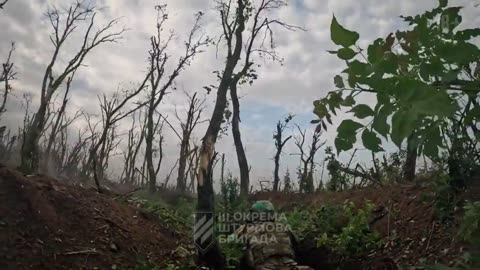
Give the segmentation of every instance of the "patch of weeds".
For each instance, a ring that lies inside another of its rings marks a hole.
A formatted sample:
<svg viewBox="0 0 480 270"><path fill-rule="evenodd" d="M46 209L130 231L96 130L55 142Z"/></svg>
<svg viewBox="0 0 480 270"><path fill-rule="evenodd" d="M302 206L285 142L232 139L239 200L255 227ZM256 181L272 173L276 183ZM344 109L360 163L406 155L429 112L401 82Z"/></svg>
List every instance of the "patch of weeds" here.
<svg viewBox="0 0 480 270"><path fill-rule="evenodd" d="M137 263L135 269L136 270L159 270L161 269L159 265L153 263L140 256L136 258Z"/></svg>
<svg viewBox="0 0 480 270"><path fill-rule="evenodd" d="M227 269L237 269L237 267L240 263L244 253L244 249L242 244L235 241L220 241L220 245L223 252L225 256L227 264Z"/></svg>
<svg viewBox="0 0 480 270"><path fill-rule="evenodd" d="M287 214L289 224L294 232L298 234L300 240L305 239L314 239L318 247L324 247L345 258L351 258L366 255L373 250L379 247L381 243L379 234L371 230L369 226L369 218L373 208L373 204L367 203L364 208L357 209L352 202L347 202L342 206L325 206L317 210L296 210L291 213Z"/></svg>

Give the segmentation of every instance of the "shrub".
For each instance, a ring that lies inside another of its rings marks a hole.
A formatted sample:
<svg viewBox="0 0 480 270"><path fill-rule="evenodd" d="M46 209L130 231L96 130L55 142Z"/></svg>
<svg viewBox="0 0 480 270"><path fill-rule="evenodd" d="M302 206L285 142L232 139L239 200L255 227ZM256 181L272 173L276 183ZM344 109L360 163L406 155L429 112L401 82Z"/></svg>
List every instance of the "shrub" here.
<svg viewBox="0 0 480 270"><path fill-rule="evenodd" d="M380 245L380 238L378 234L370 229L368 221L371 212L373 208L373 204L367 203L364 208L357 209L352 202L347 202L342 206L324 206L317 210L295 210L287 215L288 222L292 229L298 236L300 240L313 238L316 242L318 247L325 247L335 252L344 257L354 257L363 255L371 251Z"/></svg>

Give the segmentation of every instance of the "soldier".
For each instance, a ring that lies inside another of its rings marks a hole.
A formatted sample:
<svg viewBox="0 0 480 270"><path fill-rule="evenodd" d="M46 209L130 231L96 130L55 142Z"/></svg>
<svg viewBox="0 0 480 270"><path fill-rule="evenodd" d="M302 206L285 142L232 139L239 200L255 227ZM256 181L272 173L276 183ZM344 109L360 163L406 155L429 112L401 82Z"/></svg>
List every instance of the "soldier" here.
<svg viewBox="0 0 480 270"><path fill-rule="evenodd" d="M250 212L250 218L248 223L240 227L236 232L236 237L244 243L246 249L241 267L240 269L269 270L273 269L278 270L314 270L306 266L299 266L295 260L295 253L293 247L293 242L295 239L287 224L282 223L275 220L275 211L272 203L268 201L257 201L252 206Z"/></svg>

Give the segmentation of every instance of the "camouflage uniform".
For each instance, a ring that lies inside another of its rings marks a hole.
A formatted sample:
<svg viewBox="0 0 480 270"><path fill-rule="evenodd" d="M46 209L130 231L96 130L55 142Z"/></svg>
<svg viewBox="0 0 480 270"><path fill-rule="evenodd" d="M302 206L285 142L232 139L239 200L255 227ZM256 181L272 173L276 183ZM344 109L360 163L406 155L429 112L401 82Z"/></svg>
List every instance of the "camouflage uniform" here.
<svg viewBox="0 0 480 270"><path fill-rule="evenodd" d="M292 270L296 269L303 270L311 270L312 268L304 266L299 266L295 260L295 253L292 247L292 234L286 225L272 221L258 221L240 227L236 234L240 238L246 243L246 252L245 256L246 264L253 269L258 270L269 270L273 269L284 270Z"/></svg>

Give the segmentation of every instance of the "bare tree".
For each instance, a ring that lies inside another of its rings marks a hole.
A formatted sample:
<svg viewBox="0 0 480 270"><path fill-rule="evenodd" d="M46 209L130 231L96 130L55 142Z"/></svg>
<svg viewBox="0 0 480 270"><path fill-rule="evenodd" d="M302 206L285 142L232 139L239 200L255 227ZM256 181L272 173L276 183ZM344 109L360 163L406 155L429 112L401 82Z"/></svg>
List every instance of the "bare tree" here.
<svg viewBox="0 0 480 270"><path fill-rule="evenodd" d="M299 150L300 162L300 166L299 171L300 181L299 186L300 192L313 192L314 190L313 175L315 167L315 156L317 152L326 142L320 142L321 131L315 130L312 136L312 141L307 151L304 146L306 142L306 130L302 130L297 124L297 128L300 134L295 137L295 144Z"/></svg>
<svg viewBox="0 0 480 270"><path fill-rule="evenodd" d="M95 127L91 128L92 138L93 142L89 151L89 156L87 164L87 170L93 171L94 178L98 191L102 192L100 183L99 166L103 167L105 163L104 162L108 157L107 153L110 148L112 141L109 136L114 136L114 128L118 122L127 117L145 104L139 104L130 109L124 110L127 104L135 98L138 94L144 90L148 77L147 75L143 82L138 87L138 88L132 91L124 91L123 94L118 92L116 93L110 98L105 95L99 99L102 115L102 129L100 134L96 134Z"/></svg>
<svg viewBox="0 0 480 270"><path fill-rule="evenodd" d="M121 179L122 179L122 182L134 185L137 182L136 177L137 171L135 170L137 162L137 157L145 137L145 121L141 119L141 113L138 119L141 124L137 129L136 122L136 116L134 112L132 115L132 125L128 132L127 137L127 149L123 152L124 166ZM140 129L140 132L137 130Z"/></svg>
<svg viewBox="0 0 480 270"><path fill-rule="evenodd" d="M6 126L2 126L1 128L0 126L0 161L5 164L9 162L13 154L14 147L16 146L17 142L18 136L12 133L10 129L7 132L7 128Z"/></svg>
<svg viewBox="0 0 480 270"><path fill-rule="evenodd" d="M118 41L121 37L125 29L114 31L113 28L119 23L118 19L112 20L95 32L94 30L96 23L95 19L97 14L95 8L89 4L82 2L77 2L72 5L63 11L59 11L54 5L47 13L50 23L53 29L53 34L49 37L54 47L54 52L45 72L42 84L40 96L40 105L34 117L32 125L27 128L26 135L22 149L21 169L26 172L34 172L38 171L39 150L39 139L45 127L46 119L46 113L52 97L66 79L74 74L82 64L89 53L97 47L105 43L113 43ZM57 65L60 53L67 40L72 37L72 33L79 27L79 25L85 21L88 25L83 35L83 39L78 50L56 76L54 70Z"/></svg>
<svg viewBox="0 0 480 270"><path fill-rule="evenodd" d="M92 139L90 136L86 136L88 129L82 131L78 129L77 138L74 144L68 149L61 169L59 174L64 174L68 177L72 178L73 177L79 177L84 169L81 165L85 165L88 157L88 142Z"/></svg>
<svg viewBox="0 0 480 270"><path fill-rule="evenodd" d="M244 49L245 62L238 72L233 74L230 83L230 91L233 108L232 123L232 133L237 154L240 174L240 194L244 197L248 194L249 188L249 167L243 144L239 125L240 121L240 104L237 91L237 85L245 83L252 84L257 77L256 71L253 67L254 63L252 59L252 54L257 53L261 56L266 56L275 61L280 60L277 55L275 49L275 45L273 41L273 33L271 27L274 25L278 25L290 30L301 29L277 20L271 20L266 17L265 13L288 5L285 0L261 0L258 6L245 0L244 4L252 6L253 10L252 15L253 19L251 28L246 32L249 32ZM236 18L232 21L230 9L232 8L230 0L228 4L224 3L221 7L222 23L224 31L223 35L226 42L229 55L232 50L232 40L236 37L234 29L240 25L236 23ZM261 43L257 40L259 36L263 36ZM247 14L246 21L249 19Z"/></svg>
<svg viewBox="0 0 480 270"><path fill-rule="evenodd" d="M55 142L60 135L62 139L66 139L68 127L77 119L81 116L81 112L77 111L73 117L66 117L66 108L69 100L68 95L70 91L72 80L73 77L69 77L67 80L66 88L60 108L55 112L49 113L47 114L52 116L46 118L51 118L45 129L50 129L50 132L47 138L47 142L44 148L44 152L43 165L42 164L43 169L47 171L50 169L50 165L52 154L58 150L55 146L61 146L60 149L66 150L67 146L67 141L64 145L55 144ZM57 169L61 167L62 163L56 163ZM61 158L60 161L64 161Z"/></svg>
<svg viewBox="0 0 480 270"><path fill-rule="evenodd" d="M2 63L2 71L0 75L0 83L4 85L4 90L0 105L0 117L5 111L5 109L8 97L11 90L12 89L10 83L11 80L15 79L16 72L14 70L14 65L12 61L12 55L15 50L15 44L13 43L12 42L11 47L7 59L5 63Z"/></svg>
<svg viewBox="0 0 480 270"><path fill-rule="evenodd" d="M276 192L279 190L280 177L279 176L280 159L282 152L283 148L288 141L292 138L292 136L288 136L288 137L284 139L282 138L283 134L284 131L293 117L293 115L289 115L283 122L279 121L278 122L276 126L276 130L274 134L273 133L273 138L275 142L275 146L277 150L277 151L274 157L274 165L275 163L274 172L274 176L273 191Z"/></svg>
<svg viewBox="0 0 480 270"><path fill-rule="evenodd" d="M240 110L237 95L237 85L241 82L251 82L256 76L253 66L252 55L257 52L277 59L275 54L264 45L268 45L263 41L272 41L272 26L277 25L291 29L295 28L277 20L272 20L266 17L268 13L286 5L285 1L277 0L262 0L258 6L248 0L219 0L217 8L220 14L223 32L217 45L225 44L227 53L224 69L217 73L220 81L217 90L217 95L215 105L209 125L205 133L200 150L200 163L197 178L197 185L198 199L196 221L200 220L205 217L199 212L214 212L214 197L212 179L213 174L212 169L215 153L215 145L218 138L227 104L227 93L230 88L234 105L235 128L232 121L232 130L235 134L234 139L241 172L241 189L243 195L248 193L249 181L249 170L243 147L240 140L238 125L240 118L239 114ZM210 239L213 243L206 252L200 252L200 262L217 269L224 269L225 261L213 234ZM251 29L247 30L248 19L253 19ZM240 59L244 59L244 64L240 64Z"/></svg>
<svg viewBox="0 0 480 270"><path fill-rule="evenodd" d="M195 191L195 183L196 175L198 170L199 162L199 147L196 145L194 145L192 150L190 152L189 160L189 164L187 170L185 174L186 176L190 175L190 184L188 188L188 190L192 192L193 194Z"/></svg>
<svg viewBox="0 0 480 270"><path fill-rule="evenodd" d="M406 160L404 168L404 179L409 182L410 182L414 181L415 177L416 170L417 152L418 149L414 146L414 134L412 134L412 135L408 137L407 144L407 153Z"/></svg>
<svg viewBox="0 0 480 270"><path fill-rule="evenodd" d="M168 19L168 14L166 11L166 5L160 5L156 7L158 12L157 23L157 32L156 36L151 37L151 48L149 54L150 75L149 80L150 91L148 104L146 130L145 140L146 144L145 156L149 182L150 192L154 192L156 180L153 162L154 119L155 112L162 101L167 92L172 86L175 80L186 67L189 66L194 56L201 52L202 47L206 46L210 42L209 38L203 35L197 35L200 30L200 21L203 14L199 13L195 15L195 20L194 25L189 34L188 38L185 42L185 49L184 53L179 59L174 69L169 75L165 74L165 66L169 63L170 57L167 53L168 46L173 37L174 33L170 32L167 38L163 39L164 24Z"/></svg>
<svg viewBox="0 0 480 270"><path fill-rule="evenodd" d="M189 100L189 105L186 120L182 120L176 111L176 117L180 123L181 128L182 132L182 138L180 146L179 163L178 173L177 178L177 189L181 192L186 192L186 182L187 176L186 171L187 161L188 157L192 155L191 151L196 149L190 150L190 141L192 133L196 126L201 123L200 119L202 112L204 108L205 99L201 100L197 98L197 92L192 96L188 96Z"/></svg>
<svg viewBox="0 0 480 270"><path fill-rule="evenodd" d="M178 158L172 167L167 175L163 184L163 188L168 188L168 185L172 175L176 168L178 164Z"/></svg>

